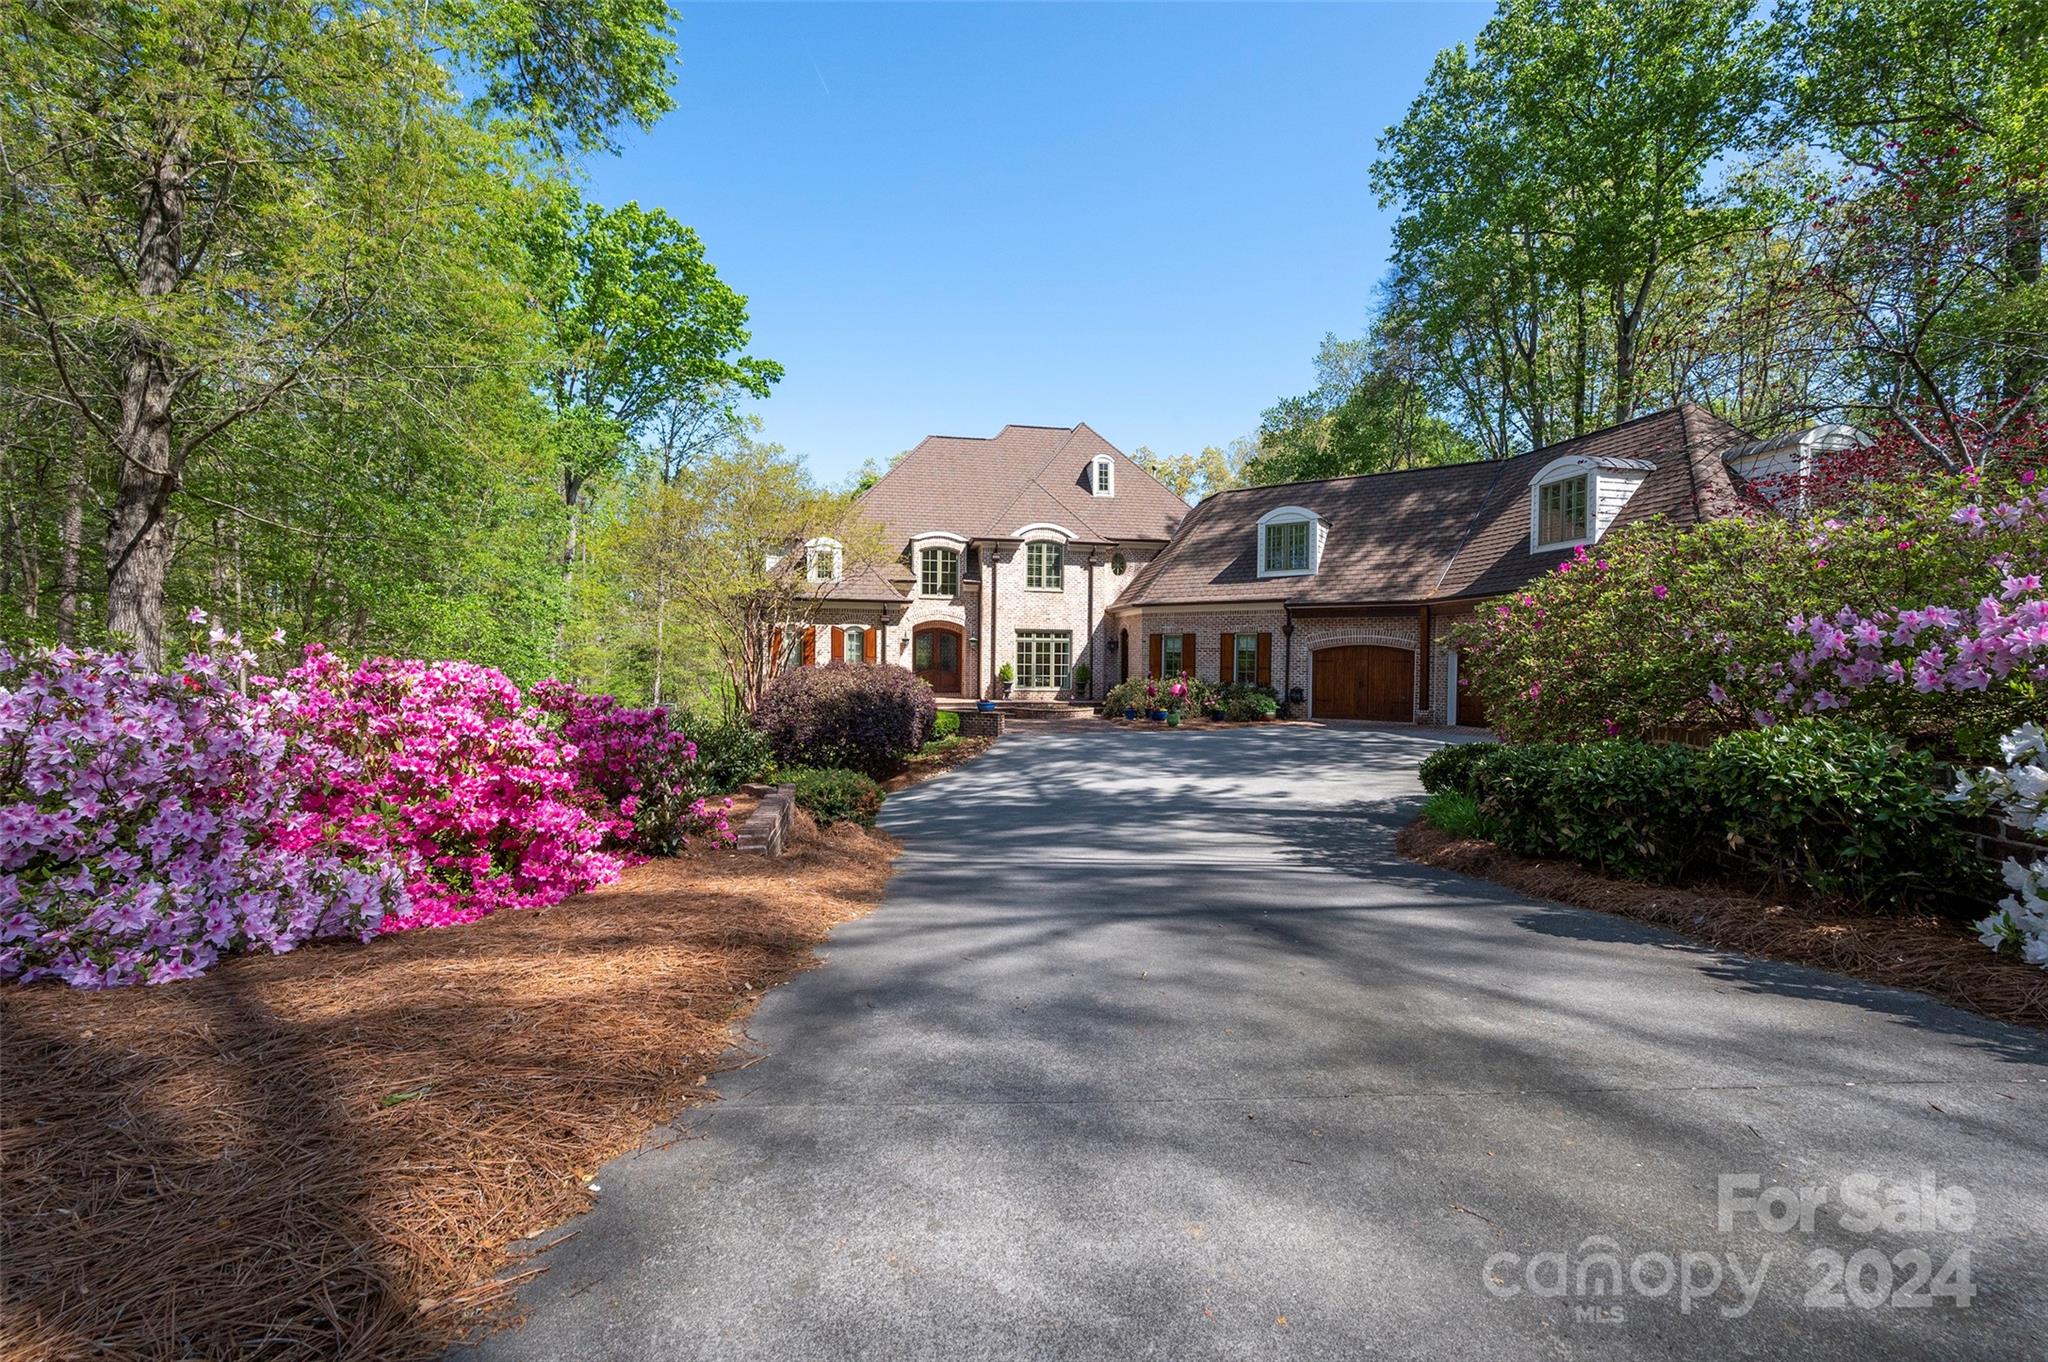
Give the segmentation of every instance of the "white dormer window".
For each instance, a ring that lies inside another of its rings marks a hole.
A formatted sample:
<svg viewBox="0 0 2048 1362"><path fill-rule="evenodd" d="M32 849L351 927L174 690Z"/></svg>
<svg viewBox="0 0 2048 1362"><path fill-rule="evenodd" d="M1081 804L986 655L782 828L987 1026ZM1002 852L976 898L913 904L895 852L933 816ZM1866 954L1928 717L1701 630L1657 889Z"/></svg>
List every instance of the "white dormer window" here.
<svg viewBox="0 0 2048 1362"><path fill-rule="evenodd" d="M1317 570L1328 529L1320 517L1302 507L1288 506L1271 511L1260 518L1257 527L1258 573L1260 577L1311 575Z"/></svg>
<svg viewBox="0 0 2048 1362"><path fill-rule="evenodd" d="M835 582L841 580L843 569L843 547L834 539L817 539L806 542L806 575L808 580L815 583Z"/></svg>
<svg viewBox="0 0 2048 1362"><path fill-rule="evenodd" d="M1638 458L1567 455L1548 462L1529 482L1530 548L1531 553L1592 544L1605 534L1656 465Z"/></svg>
<svg viewBox="0 0 2048 1362"><path fill-rule="evenodd" d="M1091 468L1091 492L1098 497L1113 496L1113 461L1107 454L1094 458Z"/></svg>

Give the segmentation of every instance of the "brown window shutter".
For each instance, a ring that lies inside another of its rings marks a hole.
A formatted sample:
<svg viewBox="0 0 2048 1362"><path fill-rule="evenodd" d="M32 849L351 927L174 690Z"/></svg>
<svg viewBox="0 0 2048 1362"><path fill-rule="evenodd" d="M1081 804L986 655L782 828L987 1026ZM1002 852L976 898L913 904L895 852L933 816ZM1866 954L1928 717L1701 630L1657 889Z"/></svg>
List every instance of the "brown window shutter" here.
<svg viewBox="0 0 2048 1362"><path fill-rule="evenodd" d="M845 642L843 629L839 626L831 626L830 631L830 659L836 663L843 663L845 659Z"/></svg>
<svg viewBox="0 0 2048 1362"><path fill-rule="evenodd" d="M1187 675L1192 677L1198 674L1196 662L1197 656L1197 635L1191 632L1182 635L1183 661L1183 669Z"/></svg>
<svg viewBox="0 0 2048 1362"><path fill-rule="evenodd" d="M877 661L879 630L871 627L862 632L862 660L867 663L873 663Z"/></svg>
<svg viewBox="0 0 2048 1362"><path fill-rule="evenodd" d="M1258 685L1271 685L1271 647L1272 637L1271 633L1262 631L1257 634L1257 650L1256 675Z"/></svg>
<svg viewBox="0 0 2048 1362"><path fill-rule="evenodd" d="M1219 681L1226 686L1234 681L1234 667L1235 633L1226 632L1220 635L1219 655Z"/></svg>
<svg viewBox="0 0 2048 1362"><path fill-rule="evenodd" d="M1162 676L1163 662L1163 635L1155 633L1150 636L1149 653L1150 651L1148 676L1153 679L1158 679Z"/></svg>
<svg viewBox="0 0 2048 1362"><path fill-rule="evenodd" d="M771 649L766 670L771 677L780 671L783 658L783 629L779 626L773 626L771 633Z"/></svg>
<svg viewBox="0 0 2048 1362"><path fill-rule="evenodd" d="M801 666L817 666L816 637L816 626L807 626L804 632L802 643Z"/></svg>

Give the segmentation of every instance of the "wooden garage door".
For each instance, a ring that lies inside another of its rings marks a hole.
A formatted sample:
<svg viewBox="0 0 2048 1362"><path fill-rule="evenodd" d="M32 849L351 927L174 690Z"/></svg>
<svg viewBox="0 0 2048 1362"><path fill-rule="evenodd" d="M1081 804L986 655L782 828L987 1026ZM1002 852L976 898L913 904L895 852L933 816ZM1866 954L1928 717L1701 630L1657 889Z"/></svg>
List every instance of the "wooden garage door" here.
<svg viewBox="0 0 2048 1362"><path fill-rule="evenodd" d="M1320 649L1313 654L1313 716L1319 718L1345 718L1413 722L1413 655L1409 650L1373 645L1351 645Z"/></svg>

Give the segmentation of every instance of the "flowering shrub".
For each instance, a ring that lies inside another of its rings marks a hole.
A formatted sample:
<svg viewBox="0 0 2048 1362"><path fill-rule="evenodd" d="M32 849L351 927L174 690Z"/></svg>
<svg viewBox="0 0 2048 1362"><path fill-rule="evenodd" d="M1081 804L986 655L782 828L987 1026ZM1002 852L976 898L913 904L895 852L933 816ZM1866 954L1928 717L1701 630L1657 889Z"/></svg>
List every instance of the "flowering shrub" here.
<svg viewBox="0 0 2048 1362"><path fill-rule="evenodd" d="M2042 707L2048 688L2048 619L2039 575L2048 528L2048 491L2031 469L2007 467L1997 471L1856 487L1857 500L1797 521L1766 513L1687 528L1654 521L1622 530L1459 629L1470 650L1469 674L1497 730L1512 740L1570 740L1651 734L1670 726L1722 733L1805 714L1838 711L1930 749L1989 751L1997 735Z"/></svg>
<svg viewBox="0 0 2048 1362"><path fill-rule="evenodd" d="M875 776L891 774L932 737L938 707L929 686L908 670L886 665L834 663L825 666L797 668L774 679L765 691L754 718L782 765L851 769Z"/></svg>
<svg viewBox="0 0 2048 1362"><path fill-rule="evenodd" d="M2004 737L2001 744L2004 766L1961 776L1952 798L1991 806L2009 822L2048 840L2048 737L2038 723L2026 723ZM2027 863L2008 857L2003 866L2004 881L2013 892L2000 902L1998 910L1976 924L1981 941L1995 950L2010 947L2029 963L2048 967L2048 856L2037 856Z"/></svg>
<svg viewBox="0 0 2048 1362"><path fill-rule="evenodd" d="M198 975L226 954L243 951L284 952L315 937L368 936L405 904L402 878L383 858L293 814L313 759L305 745L271 724L267 703L242 696L229 671L240 658L239 643L225 663L195 655L178 670L152 675L120 655L56 651L17 656L0 647L0 980L59 979L82 988L160 982Z"/></svg>
<svg viewBox="0 0 2048 1362"><path fill-rule="evenodd" d="M635 709L622 706L611 696L585 694L562 682L546 679L530 689L527 703L552 719L561 739L575 748L574 767L580 783L601 795L618 812L609 834L618 845L657 854L674 854L690 832L707 832L717 841L732 840L726 814L730 801L712 806L697 789L697 746L684 732L672 727L665 708Z"/></svg>
<svg viewBox="0 0 2048 1362"><path fill-rule="evenodd" d="M577 750L522 705L518 688L498 671L473 664L372 658L352 668L315 645L275 694L274 713L282 728L301 743L302 819L319 823L346 846L397 864L405 876L410 906L380 924L383 931L470 922L503 908L541 907L618 876L625 858L604 846L622 822L600 792L581 783Z"/></svg>
<svg viewBox="0 0 2048 1362"><path fill-rule="evenodd" d="M1189 673L1183 672L1170 677L1152 678L1137 677L1127 680L1110 689L1104 700L1104 712L1115 714L1128 706L1143 714L1158 710L1177 715L1186 711L1204 712L1216 704L1220 688Z"/></svg>

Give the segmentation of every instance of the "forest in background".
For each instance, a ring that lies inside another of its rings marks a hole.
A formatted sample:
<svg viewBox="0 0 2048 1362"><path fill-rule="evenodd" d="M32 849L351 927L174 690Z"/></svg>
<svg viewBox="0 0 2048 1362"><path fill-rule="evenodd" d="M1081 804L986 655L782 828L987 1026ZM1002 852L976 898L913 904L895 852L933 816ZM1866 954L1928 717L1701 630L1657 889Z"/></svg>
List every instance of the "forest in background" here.
<svg viewBox="0 0 2048 1362"><path fill-rule="evenodd" d="M745 304L692 230L663 212L582 200L577 167L669 109L673 18L664 0L478 0L464 5L30 3L9 7L0 49L0 639L180 650L194 609L251 639L488 662L523 682L551 674L637 700L716 701L732 694L732 652L770 552L844 518L847 504L742 413L782 372L751 352ZM1256 433L1225 447L1146 460L1181 492L1514 453L1688 398L1762 434L1832 416L1905 428L1935 464L1967 464L2015 414L2039 408L2048 322L2042 267L2048 59L2041 0L1805 0L1764 15L1735 0L1506 0L1474 45L1445 51L1369 173L1399 224L1365 334L1323 342L1314 391L1274 405Z"/></svg>

